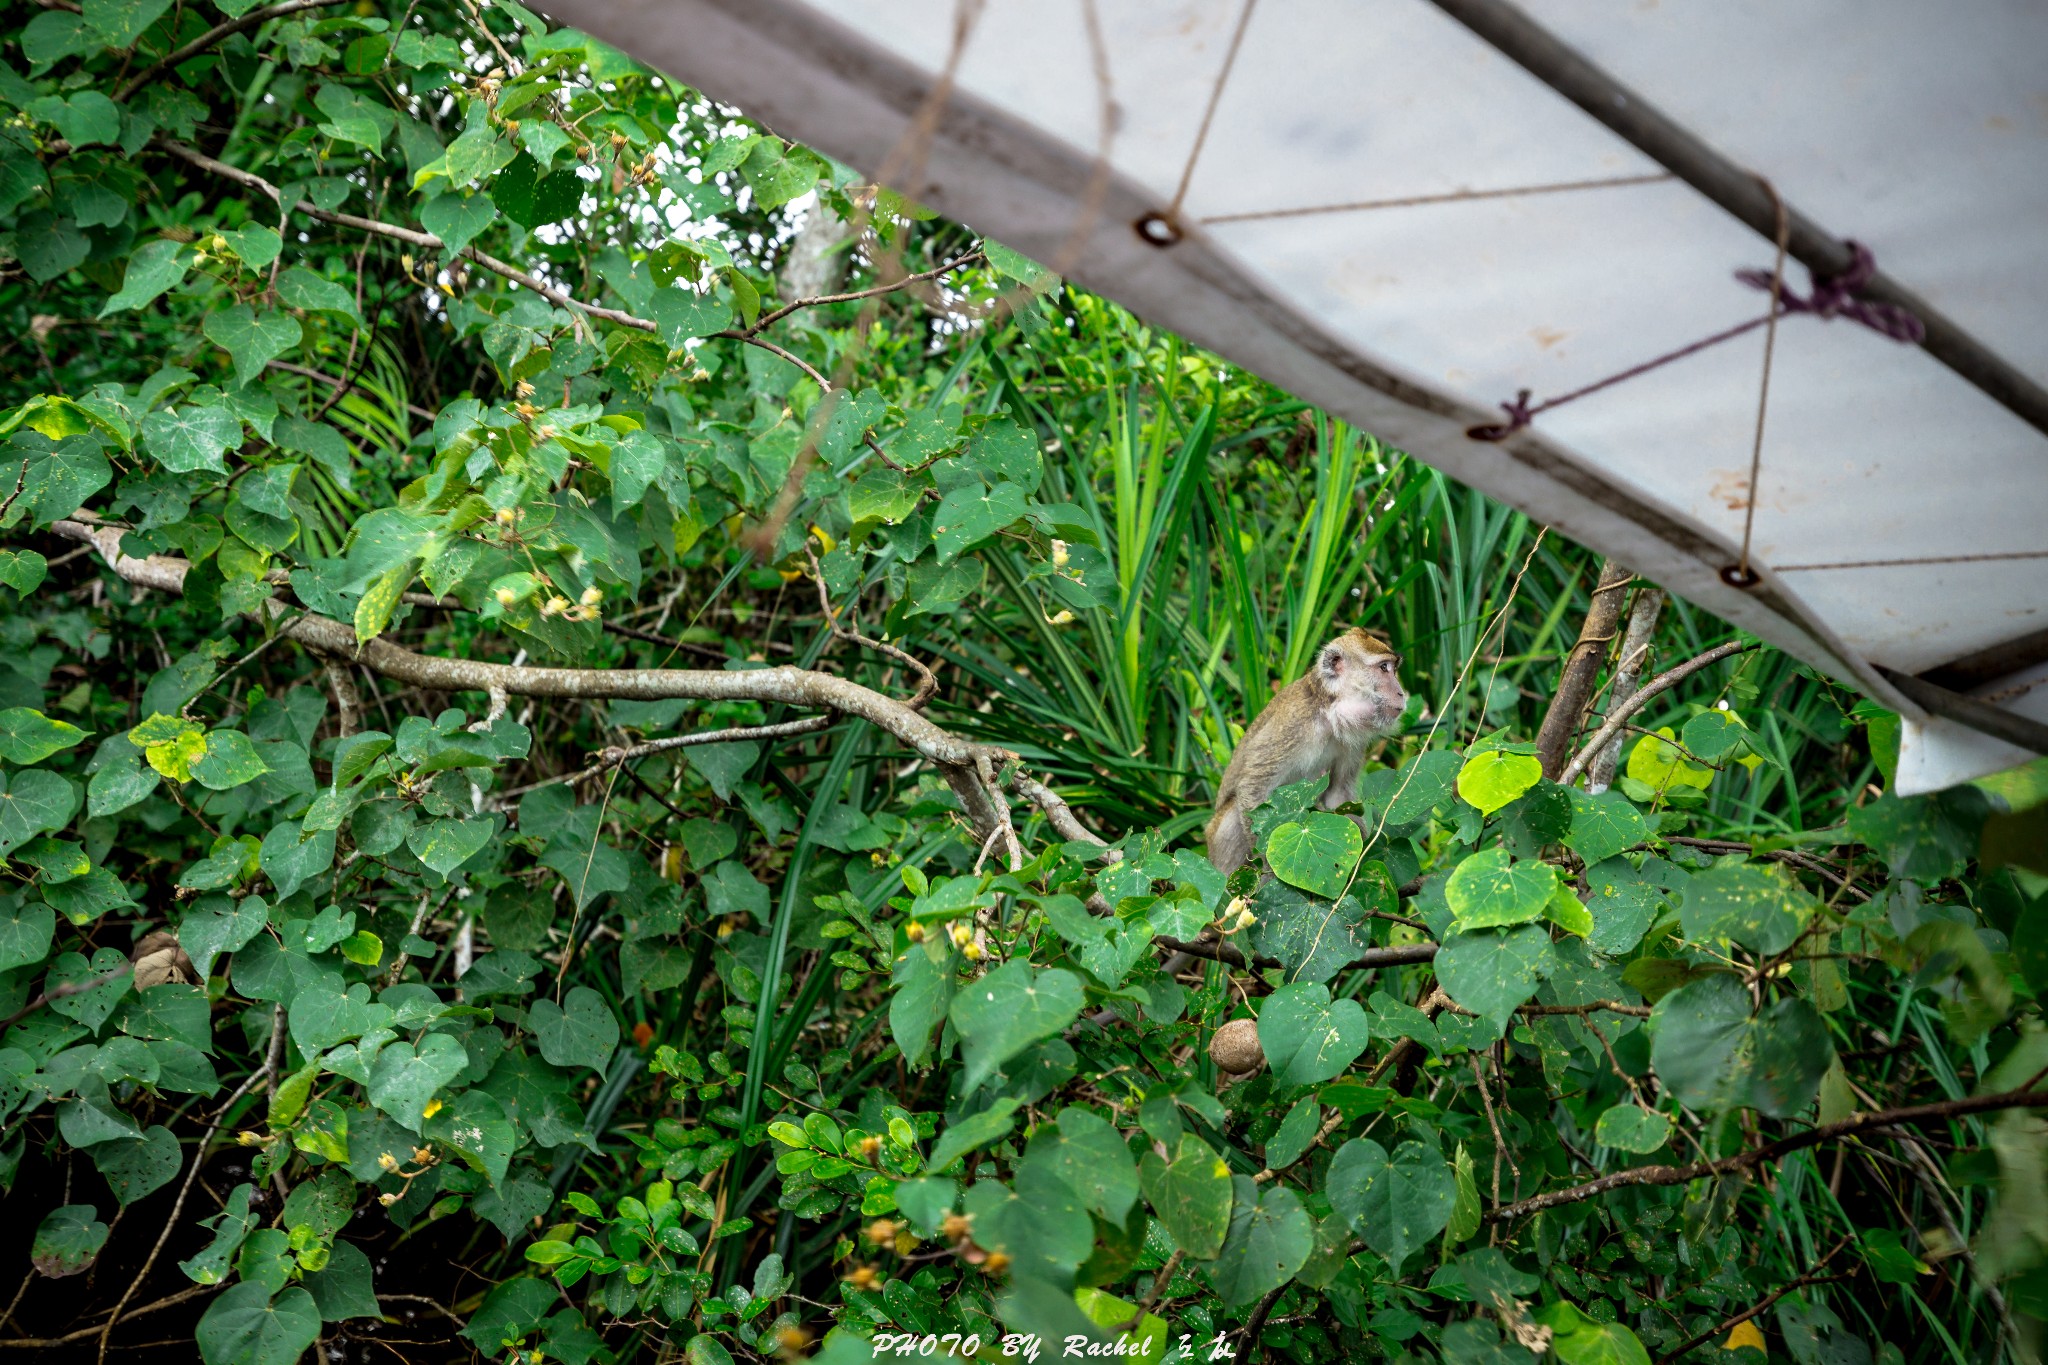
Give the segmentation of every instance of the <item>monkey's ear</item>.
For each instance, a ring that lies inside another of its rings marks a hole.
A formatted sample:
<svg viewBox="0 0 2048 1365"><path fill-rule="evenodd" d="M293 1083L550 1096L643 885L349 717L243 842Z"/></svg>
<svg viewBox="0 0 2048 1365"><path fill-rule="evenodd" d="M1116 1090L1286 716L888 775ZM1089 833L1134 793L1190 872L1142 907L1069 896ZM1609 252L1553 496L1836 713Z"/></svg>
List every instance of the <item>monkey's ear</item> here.
<svg viewBox="0 0 2048 1365"><path fill-rule="evenodd" d="M1318 659L1319 668L1326 677L1333 678L1341 676L1343 669L1343 656L1341 650L1332 645L1322 651Z"/></svg>

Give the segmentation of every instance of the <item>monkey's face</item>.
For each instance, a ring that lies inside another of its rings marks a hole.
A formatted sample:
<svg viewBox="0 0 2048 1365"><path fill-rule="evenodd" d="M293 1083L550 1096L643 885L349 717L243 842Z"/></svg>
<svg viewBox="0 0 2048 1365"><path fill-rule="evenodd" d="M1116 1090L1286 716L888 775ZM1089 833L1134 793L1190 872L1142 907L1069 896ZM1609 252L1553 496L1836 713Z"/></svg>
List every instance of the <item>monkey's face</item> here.
<svg viewBox="0 0 2048 1365"><path fill-rule="evenodd" d="M1353 628L1336 637L1320 651L1315 667L1331 699L1330 722L1341 731L1386 734L1397 726L1409 698L1397 675L1401 658L1384 639L1360 628Z"/></svg>

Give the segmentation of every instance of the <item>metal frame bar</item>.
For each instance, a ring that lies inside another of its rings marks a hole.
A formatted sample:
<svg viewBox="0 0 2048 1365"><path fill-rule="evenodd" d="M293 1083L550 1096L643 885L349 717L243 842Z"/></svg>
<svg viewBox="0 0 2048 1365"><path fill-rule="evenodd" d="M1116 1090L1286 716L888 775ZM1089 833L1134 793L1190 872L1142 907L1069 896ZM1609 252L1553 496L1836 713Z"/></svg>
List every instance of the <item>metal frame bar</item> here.
<svg viewBox="0 0 2048 1365"><path fill-rule="evenodd" d="M2048 755L2048 725L2008 711L1983 701L1954 692L1916 677L1880 667L1889 682L1902 694L1931 714L1942 716L1972 729L2038 754Z"/></svg>
<svg viewBox="0 0 2048 1365"><path fill-rule="evenodd" d="M1438 8L1773 244L1777 235L1777 207L1758 175L1733 161L1565 43L1506 0L1432 0ZM2042 433L2048 433L2048 390L1898 281L1879 271L1859 293L1871 300L1906 308L1924 324L1923 350ZM1853 255L1846 242L1788 203L1789 254L1822 279L1844 273Z"/></svg>

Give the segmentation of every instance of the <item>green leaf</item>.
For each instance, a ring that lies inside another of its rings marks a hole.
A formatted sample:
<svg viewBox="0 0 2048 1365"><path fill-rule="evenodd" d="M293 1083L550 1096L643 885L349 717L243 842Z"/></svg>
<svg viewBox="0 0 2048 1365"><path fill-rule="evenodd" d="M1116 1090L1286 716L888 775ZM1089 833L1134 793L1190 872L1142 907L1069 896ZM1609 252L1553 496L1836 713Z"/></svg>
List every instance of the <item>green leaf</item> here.
<svg viewBox="0 0 2048 1365"><path fill-rule="evenodd" d="M212 1045L211 1016L205 992L198 986L177 982L160 982L144 988L131 998L124 1000L114 1016L115 1025L123 1032L138 1038L177 1041L202 1051L210 1050Z"/></svg>
<svg viewBox="0 0 2048 1365"><path fill-rule="evenodd" d="M1232 1220L1233 1184L1229 1166L1195 1135L1183 1133L1171 1164L1152 1151L1145 1152L1140 1165L1140 1186L1148 1203L1177 1245L1197 1260L1213 1259L1222 1248Z"/></svg>
<svg viewBox="0 0 2048 1365"><path fill-rule="evenodd" d="M1546 1304L1532 1315L1536 1323L1552 1330L1551 1348L1562 1365L1650 1365L1650 1357L1638 1338L1627 1326L1617 1322L1604 1322L1591 1318L1566 1301L1559 1300Z"/></svg>
<svg viewBox="0 0 2048 1365"><path fill-rule="evenodd" d="M1258 951L1278 959L1286 967L1287 981L1327 982L1372 945L1364 901L1356 894L1347 894L1334 902L1311 898L1274 877L1260 886L1251 899L1256 920L1252 938ZM1391 907L1392 890L1379 863L1369 863L1359 876L1356 889L1377 901L1383 891ZM1192 938L1200 925L1192 932L1173 936Z"/></svg>
<svg viewBox="0 0 2048 1365"><path fill-rule="evenodd" d="M1207 1268L1208 1276L1226 1305L1246 1305L1286 1283L1307 1261L1314 1248L1314 1223L1293 1190L1278 1184L1262 1188L1248 1176L1238 1176L1233 1179L1234 1201L1227 1237L1214 1263Z"/></svg>
<svg viewBox="0 0 2048 1365"><path fill-rule="evenodd" d="M965 1068L961 1084L965 1092L972 1092L1004 1063L1035 1042L1060 1032L1077 1017L1084 999L1080 982L1072 973L1057 969L1035 972L1028 960L1014 960L959 989L948 1014L962 1039Z"/></svg>
<svg viewBox="0 0 2048 1365"><path fill-rule="evenodd" d="M1510 926L1539 918L1560 884L1554 868L1540 861L1512 862L1507 849L1498 846L1469 856L1454 869L1443 891L1456 919L1457 930Z"/></svg>
<svg viewBox="0 0 2048 1365"><path fill-rule="evenodd" d="M46 579L48 564L46 557L34 550L0 550L0 583L12 588L23 597L32 593Z"/></svg>
<svg viewBox="0 0 2048 1365"><path fill-rule="evenodd" d="M1572 806L1572 823L1564 844L1591 865L1648 841L1651 832L1638 809L1619 792L1611 790L1592 796L1574 786L1565 790Z"/></svg>
<svg viewBox="0 0 2048 1365"><path fill-rule="evenodd" d="M412 1131L420 1131L426 1107L436 1091L456 1078L469 1064L468 1055L459 1041L445 1033L428 1033L416 1043L390 1042L377 1055L368 1090L369 1102Z"/></svg>
<svg viewBox="0 0 2048 1365"><path fill-rule="evenodd" d="M1275 875L1285 882L1318 895L1334 899L1345 890L1364 848L1364 836L1351 817L1325 812L1307 814L1302 821L1282 824L1271 833L1265 855Z"/></svg>
<svg viewBox="0 0 2048 1365"><path fill-rule="evenodd" d="M140 1138L100 1143L91 1148L92 1157L100 1174L123 1206L134 1203L175 1179L183 1164L182 1149L175 1135L166 1126L156 1125L145 1130Z"/></svg>
<svg viewBox="0 0 2048 1365"><path fill-rule="evenodd" d="M1276 1079L1290 1085L1312 1084L1338 1077L1364 1050L1371 1034L1364 1010L1355 999L1332 1000L1328 988L1320 983L1299 982L1280 987L1262 1003L1258 1018L1258 1039Z"/></svg>
<svg viewBox="0 0 2048 1365"><path fill-rule="evenodd" d="M353 295L346 287L302 266L294 266L282 272L275 283L278 296L288 306L313 311L327 311L341 314L361 325L362 321Z"/></svg>
<svg viewBox="0 0 2048 1365"><path fill-rule="evenodd" d="M288 1231L307 1226L323 1240L330 1239L346 1225L353 1214L358 1187L346 1171L329 1165L296 1185L289 1193L281 1214L281 1222Z"/></svg>
<svg viewBox="0 0 2048 1365"><path fill-rule="evenodd" d="M156 21L171 8L171 0L87 0L82 7L84 22L108 48L130 49Z"/></svg>
<svg viewBox="0 0 2048 1365"><path fill-rule="evenodd" d="M282 236L276 229L257 224L237 229L221 229L219 233L232 253L253 269L265 269L281 255Z"/></svg>
<svg viewBox="0 0 2048 1365"><path fill-rule="evenodd" d="M48 1008L96 1031L128 992L132 982L128 957L117 949L109 947L96 950L90 959L77 952L65 952L53 960L45 989L52 992ZM90 989L76 989L94 981L101 982ZM54 993L63 987L65 994Z"/></svg>
<svg viewBox="0 0 2048 1365"><path fill-rule="evenodd" d="M332 866L336 841L335 832L330 830L306 834L299 821L282 821L272 827L262 841L259 856L259 866L275 887L277 898L281 900L289 897L308 880L325 872Z"/></svg>
<svg viewBox="0 0 2048 1365"><path fill-rule="evenodd" d="M62 106L50 109L49 118L75 149L94 144L114 144L119 140L121 125L121 108L104 94L94 90L86 90L69 97Z"/></svg>
<svg viewBox="0 0 2048 1365"><path fill-rule="evenodd" d="M211 791L228 790L254 780L270 771L246 733L232 730L214 730L205 735L205 753L191 764L191 776Z"/></svg>
<svg viewBox="0 0 2048 1365"><path fill-rule="evenodd" d="M227 1278L235 1253L247 1236L262 1220L250 1210L255 1187L245 1180L232 1191L221 1211L210 1220L215 1232L209 1245L190 1258L179 1263L179 1269L195 1283L206 1285L221 1283Z"/></svg>
<svg viewBox="0 0 2048 1365"><path fill-rule="evenodd" d="M120 311L142 308L183 281L190 265L184 244L172 240L159 238L139 246L129 258L121 287L101 309L99 316L103 318Z"/></svg>
<svg viewBox="0 0 2048 1365"><path fill-rule="evenodd" d="M39 711L24 706L0 710L0 758L24 766L34 764L77 744L87 737L88 733L67 722L51 719Z"/></svg>
<svg viewBox="0 0 2048 1365"><path fill-rule="evenodd" d="M1658 1150L1669 1138L1673 1125L1668 1115L1630 1103L1622 1103L1609 1108L1601 1114L1596 1126L1595 1139L1602 1145L1636 1154L1647 1154Z"/></svg>
<svg viewBox="0 0 2048 1365"><path fill-rule="evenodd" d="M889 1009L890 1034L910 1066L923 1067L931 1057L933 1027L945 1020L956 990L952 950L941 936L933 935L922 943L912 942L894 964Z"/></svg>
<svg viewBox="0 0 2048 1365"><path fill-rule="evenodd" d="M539 1040L542 1057L558 1066L584 1066L603 1074L620 1037L618 1022L601 994L587 987L577 986L566 993L562 1007L547 999L536 1001L529 1012L529 1026Z"/></svg>
<svg viewBox="0 0 2048 1365"><path fill-rule="evenodd" d="M286 354L299 345L304 332L299 321L288 314L274 311L258 314L245 302L226 310L209 313L202 326L203 333L229 353L235 363L235 384L244 386L260 375L270 361Z"/></svg>
<svg viewBox="0 0 2048 1365"><path fill-rule="evenodd" d="M374 1292L372 1267L368 1255L352 1241L336 1239L327 1264L322 1270L305 1275L302 1284L313 1300L322 1322L334 1322L354 1318L380 1318L383 1313Z"/></svg>
<svg viewBox="0 0 2048 1365"><path fill-rule="evenodd" d="M1731 942L1769 956L1787 951L1797 941L1817 910L1817 905L1784 868L1776 864L1722 862L1692 877L1684 889L1680 920L1686 938L1702 944L1715 945Z"/></svg>
<svg viewBox="0 0 2048 1365"><path fill-rule="evenodd" d="M1409 1255L1426 1244L1448 1225L1457 1198L1455 1172L1439 1153L1419 1141L1402 1142L1391 1156L1374 1140L1361 1138L1346 1142L1331 1162L1327 1186L1332 1208L1399 1272Z"/></svg>
<svg viewBox="0 0 2048 1365"><path fill-rule="evenodd" d="M1033 1160L1041 1160L1081 1198L1086 1207L1114 1225L1123 1225L1140 1191L1137 1169L1122 1136L1105 1118L1079 1106L1069 1106L1059 1114L1057 1132L1041 1132L1032 1142Z"/></svg>
<svg viewBox="0 0 2048 1365"><path fill-rule="evenodd" d="M179 944L193 961L197 973L203 978L210 975L215 957L238 950L257 936L268 921L268 905L261 896L250 896L237 900L222 896L204 897L186 917L178 930Z"/></svg>
<svg viewBox="0 0 2048 1365"><path fill-rule="evenodd" d="M1533 998L1540 980L1552 970L1556 958L1548 933L1537 925L1525 925L1517 928L1460 933L1441 946L1432 965L1444 990L1455 1003L1504 1027L1516 1008Z"/></svg>
<svg viewBox="0 0 2048 1365"><path fill-rule="evenodd" d="M204 1365L293 1365L320 1335L321 1319L313 1297L300 1287L287 1288L273 1299L261 1283L246 1280L233 1285L215 1298L199 1322L194 1336Z"/></svg>
<svg viewBox="0 0 2048 1365"><path fill-rule="evenodd" d="M169 406L147 414L141 428L149 451L165 469L177 473L208 472L224 476L228 473L222 456L229 449L242 444L242 422L233 413L222 407L189 407L182 409Z"/></svg>
<svg viewBox="0 0 2048 1365"><path fill-rule="evenodd" d="M1017 1096L1005 1096L998 1099L987 1109L951 1123L935 1144L926 1168L930 1170L942 1170L967 1153L1007 1135L1015 1126L1015 1112L1022 1104Z"/></svg>
<svg viewBox="0 0 2048 1365"><path fill-rule="evenodd" d="M937 563L942 567L950 564L967 548L1022 518L1025 510L1025 494L1013 484L1003 484L990 488L973 483L954 489L941 502L934 518L934 537L937 550Z"/></svg>
<svg viewBox="0 0 2048 1365"><path fill-rule="evenodd" d="M1468 758L1460 769L1456 782L1457 793L1468 803L1489 816L1513 802L1543 779L1541 761L1534 756L1493 750L1485 750Z"/></svg>
<svg viewBox="0 0 2048 1365"><path fill-rule="evenodd" d="M17 896L0 902L0 972L39 963L47 956L53 940L55 916L48 905L26 903Z"/></svg>
<svg viewBox="0 0 2048 1365"><path fill-rule="evenodd" d="M458 190L470 187L508 165L518 150L510 141L500 137L496 129L484 122L463 131L448 147L441 165L451 185Z"/></svg>
<svg viewBox="0 0 2048 1365"><path fill-rule="evenodd" d="M1783 998L1752 1018L1750 995L1736 976L1719 973L1683 985L1658 1001L1650 1018L1652 1063L1660 1079L1681 1102L1693 1108L1717 1112L1747 1104L1772 1117L1789 1117L1809 1106L1835 1053L1824 1020L1808 1001L1796 998Z"/></svg>
<svg viewBox="0 0 2048 1365"><path fill-rule="evenodd" d="M497 827L496 820L486 817L473 819L443 819L415 828L405 842L421 862L444 877L449 876L490 843Z"/></svg>
<svg viewBox="0 0 2048 1365"><path fill-rule="evenodd" d="M711 336L732 326L734 321L731 303L719 294L701 294L688 289L671 287L655 290L649 308L650 319L659 327L659 334L670 350L679 350L691 339Z"/></svg>
<svg viewBox="0 0 2048 1365"><path fill-rule="evenodd" d="M1037 492L1043 478L1043 461L1036 437L1007 415L993 418L970 436L959 457L960 464L976 471L991 483L1008 482L1016 485L1027 495Z"/></svg>
<svg viewBox="0 0 2048 1365"><path fill-rule="evenodd" d="M328 980L306 987L293 998L288 1013L290 1035L307 1057L391 1024L396 1014L389 1006L371 1001L371 987L360 983L342 990L338 981Z"/></svg>
<svg viewBox="0 0 2048 1365"><path fill-rule="evenodd" d="M78 795L75 787L62 776L39 768L7 775L0 773L0 856L6 855L39 833L61 829L68 824L78 808Z"/></svg>
<svg viewBox="0 0 2048 1365"><path fill-rule="evenodd" d="M888 525L898 525L916 511L926 487L921 476L914 476L881 466L865 470L847 492L849 514L854 523L878 521Z"/></svg>
<svg viewBox="0 0 2048 1365"><path fill-rule="evenodd" d="M453 1094L427 1122L423 1134L456 1150L467 1165L484 1176L494 1188L504 1180L517 1139L516 1131L498 1100L484 1090L470 1089Z"/></svg>
<svg viewBox="0 0 2048 1365"><path fill-rule="evenodd" d="M1317 1131L1321 1116L1321 1105L1313 1095L1295 1103L1265 1146L1265 1160L1268 1168L1282 1170L1292 1165L1306 1153Z"/></svg>
<svg viewBox="0 0 2048 1365"><path fill-rule="evenodd" d="M63 1278L83 1272L93 1265L108 1236L109 1226L98 1220L93 1205L65 1205L51 1210L37 1227L30 1250L35 1271L49 1278Z"/></svg>

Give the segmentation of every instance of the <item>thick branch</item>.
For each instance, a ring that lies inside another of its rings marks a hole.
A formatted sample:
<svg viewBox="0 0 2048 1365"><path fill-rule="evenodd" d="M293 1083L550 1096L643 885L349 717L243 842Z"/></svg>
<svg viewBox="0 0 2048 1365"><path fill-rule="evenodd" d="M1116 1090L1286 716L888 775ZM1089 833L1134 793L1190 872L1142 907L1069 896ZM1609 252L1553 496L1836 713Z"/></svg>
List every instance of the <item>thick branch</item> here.
<svg viewBox="0 0 2048 1365"><path fill-rule="evenodd" d="M1603 562L1591 602L1578 637L1561 670L1558 686L1537 733L1536 746L1545 776L1555 777L1563 765L1567 752L1584 719L1602 663L1617 632L1628 584L1633 578L1633 572L1610 559Z"/></svg>
<svg viewBox="0 0 2048 1365"><path fill-rule="evenodd" d="M1637 594L1629 616L1610 691L1610 707L1631 700L1638 689L1650 655L1650 644L1664 600L1662 590L1646 588ZM1600 751L1589 770L1588 791L1597 794L1611 787L1621 748L1618 738Z"/></svg>
<svg viewBox="0 0 2048 1365"><path fill-rule="evenodd" d="M472 691L545 698L743 700L780 703L829 710L866 719L945 770L964 769L972 779L980 766L998 767L1015 759L1011 751L954 736L902 703L836 675L789 666L740 671L680 669L591 669L521 666L420 654L379 637L358 645L352 626L307 612L282 624L283 633L319 652L349 658L377 673L415 687L448 692ZM49 528L59 536L92 544L120 577L165 592L181 593L187 564L166 555L139 560L120 554L121 529L62 519ZM980 828L985 801L970 804L969 811Z"/></svg>
<svg viewBox="0 0 2048 1365"><path fill-rule="evenodd" d="M1794 1152L1859 1133L1904 1124L1945 1120L1972 1114L2019 1108L2048 1107L2048 1090L2024 1090L1989 1094L1856 1115L1726 1157L1680 1165L1655 1165L1625 1169L1570 1188L1553 1191L1503 1206L1487 1215L1490 1222L1511 1219L1595 1197L1610 1190L1639 1185L1670 1186L1744 1170L1777 1160Z"/></svg>
<svg viewBox="0 0 2048 1365"><path fill-rule="evenodd" d="M1607 743L1621 733L1627 721L1656 696L1698 671L1729 657L1758 648L1754 643L1730 642L1709 650L1649 680L1627 701L1612 706L1603 725L1594 733L1556 780L1568 786L1576 780Z"/></svg>

